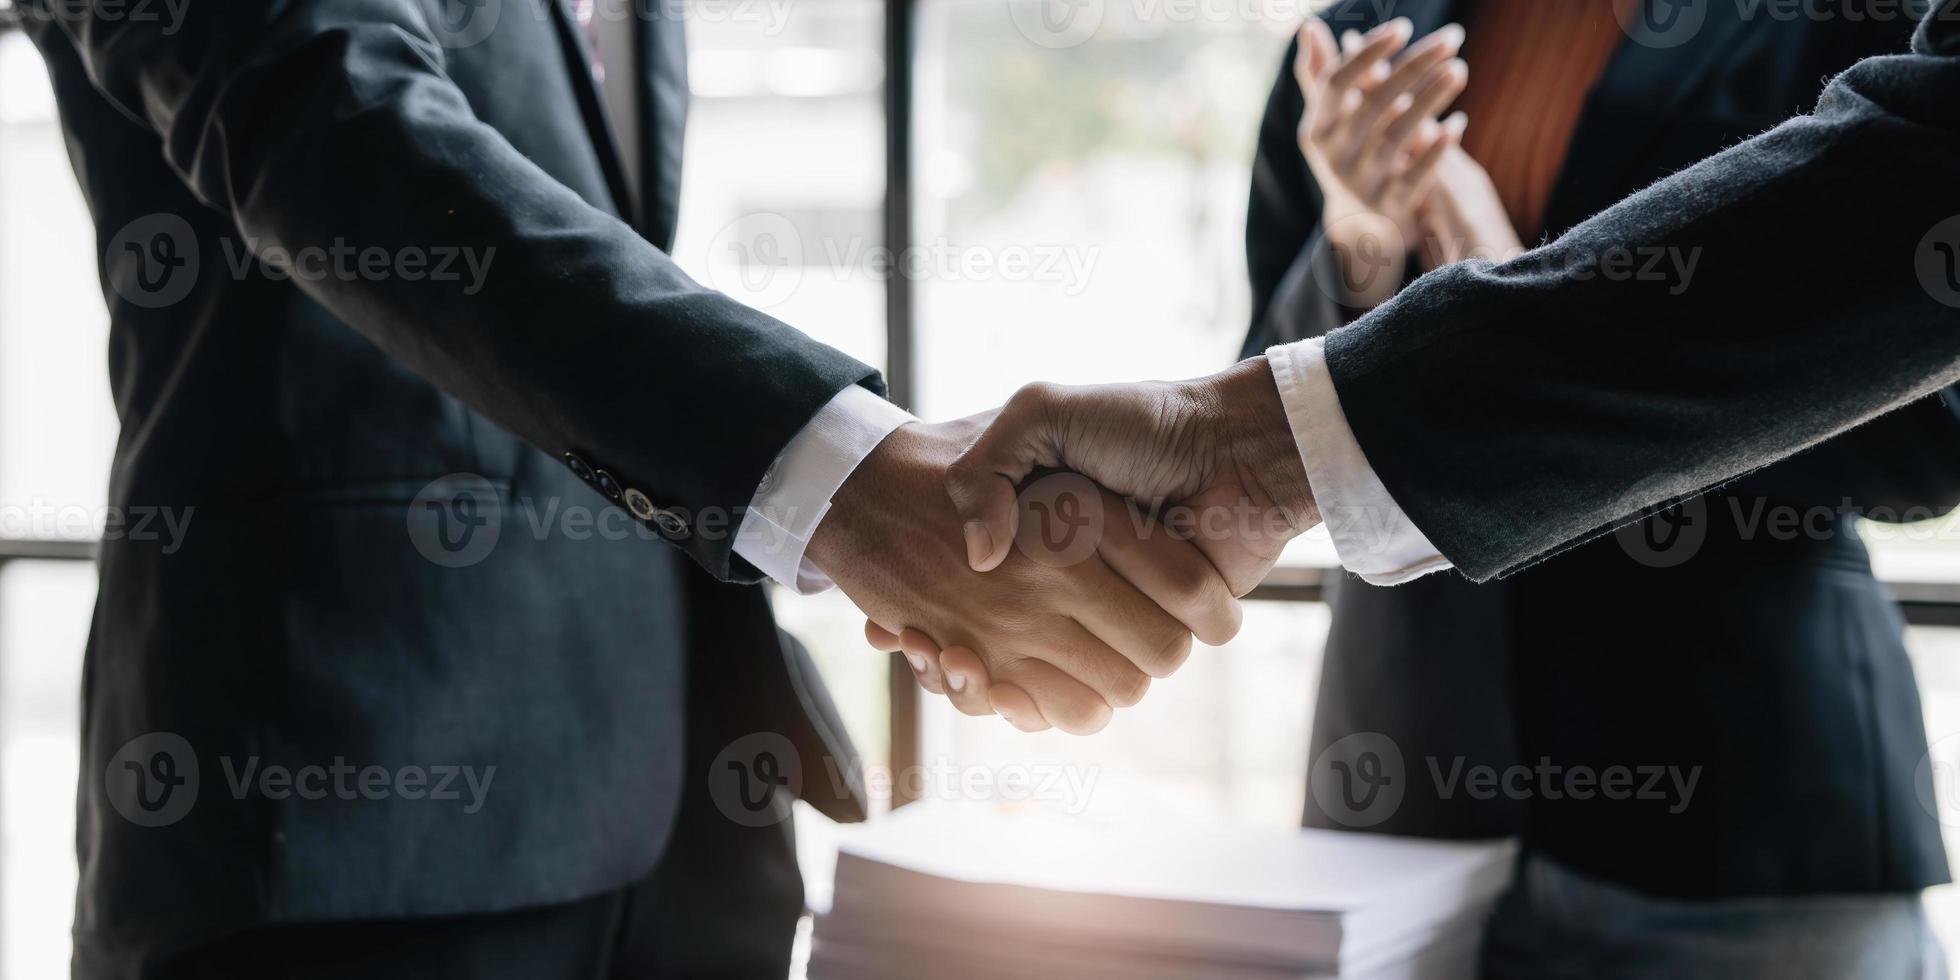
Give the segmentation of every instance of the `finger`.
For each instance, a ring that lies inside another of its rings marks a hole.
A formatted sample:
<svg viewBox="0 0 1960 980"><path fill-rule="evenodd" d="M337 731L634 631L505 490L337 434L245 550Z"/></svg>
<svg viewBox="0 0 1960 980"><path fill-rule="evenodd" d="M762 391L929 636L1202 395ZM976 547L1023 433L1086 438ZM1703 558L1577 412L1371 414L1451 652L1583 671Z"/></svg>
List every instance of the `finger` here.
<svg viewBox="0 0 1960 980"><path fill-rule="evenodd" d="M1364 144L1363 149L1371 151L1383 136L1385 128L1396 118L1398 112L1412 106L1417 93L1425 91L1428 84L1448 65L1460 60L1453 58L1462 43L1461 28L1446 28L1423 39L1398 62L1387 78L1370 91L1350 120L1353 135Z"/></svg>
<svg viewBox="0 0 1960 980"><path fill-rule="evenodd" d="M1408 201L1423 201L1439 176L1441 164L1450 149L1461 140L1461 128L1452 132L1449 126L1427 121L1427 125L1421 128L1419 139L1425 145L1409 163L1398 177L1398 195Z"/></svg>
<svg viewBox="0 0 1960 980"><path fill-rule="evenodd" d="M1076 603L1071 614L1080 626L1151 678L1168 677L1183 665L1192 649L1192 632L1188 627L1102 561L1085 562L1081 567L1083 601ZM1164 536L1169 543L1183 546L1200 565L1209 566L1195 548Z"/></svg>
<svg viewBox="0 0 1960 980"><path fill-rule="evenodd" d="M907 628L900 633L901 650L925 689L935 694L947 694L942 671L939 664L940 645L928 635L917 629Z"/></svg>
<svg viewBox="0 0 1960 980"><path fill-rule="evenodd" d="M1305 150L1305 139L1310 138L1314 130L1314 121L1323 97L1322 88L1326 77L1340 58L1337 44L1328 25L1317 16L1307 20L1300 31L1298 49L1294 62L1296 83L1302 95L1302 111L1298 129Z"/></svg>
<svg viewBox="0 0 1960 980"><path fill-rule="evenodd" d="M1152 678L1128 658L1071 618L1056 617L1036 636L1023 641L1026 654L1052 665L1084 685L1110 708L1132 707L1142 699ZM1052 715L1048 717L1059 727L1070 727ZM1042 695L1031 690L1039 702Z"/></svg>
<svg viewBox="0 0 1960 980"><path fill-rule="evenodd" d="M888 653L896 653L901 650L902 644L899 635L880 626L871 620L867 620L864 629L866 640L873 649Z"/></svg>
<svg viewBox="0 0 1960 980"><path fill-rule="evenodd" d="M896 634L868 620L865 625L866 640L875 649L888 653L901 654L921 686L934 693L940 693L932 684L929 674L929 662L918 652L907 650L904 634L918 632L909 629Z"/></svg>
<svg viewBox="0 0 1960 980"><path fill-rule="evenodd" d="M1044 417L1055 387L1034 383L1017 391L971 447L967 448L946 470L946 489L963 523L969 563L977 571L990 571L1006 559L1018 526L1018 506L1014 487L1038 466L1048 463L1056 457Z"/></svg>
<svg viewBox="0 0 1960 980"><path fill-rule="evenodd" d="M1330 28L1319 17L1312 17L1304 23L1299 33L1299 42L1294 64L1295 78L1303 93L1311 100L1326 75L1339 59L1340 55Z"/></svg>
<svg viewBox="0 0 1960 980"><path fill-rule="evenodd" d="M1378 27L1362 38L1357 47L1347 53L1345 60L1328 75L1326 89L1330 102L1337 104L1344 93L1363 85L1377 65L1383 63L1406 44L1412 30L1411 22L1404 18L1397 18Z"/></svg>
<svg viewBox="0 0 1960 980"><path fill-rule="evenodd" d="M1039 732L1053 727L1042 714L1031 695L1018 685L1009 683L996 683L990 688L989 707L1014 727L1023 732Z"/></svg>
<svg viewBox="0 0 1960 980"><path fill-rule="evenodd" d="M1431 73L1417 90L1388 118L1371 150L1372 156L1380 165L1391 166L1404 155L1409 141L1424 124L1430 122L1461 94L1467 82L1468 66L1458 58L1446 63Z"/></svg>
<svg viewBox="0 0 1960 980"><path fill-rule="evenodd" d="M993 706L1019 728L1031 731L1050 725L1074 735L1093 734L1107 725L1113 714L1111 706L1087 685L1049 662L1032 658L1020 658L996 669ZM1018 688L1030 699L1027 705L1014 703L1006 690L1009 685Z"/></svg>
<svg viewBox="0 0 1960 980"><path fill-rule="evenodd" d="M940 652L938 660L949 701L959 710L968 715L989 715L995 713L990 700L990 692L994 686L984 663L974 651L964 646L951 646Z"/></svg>
<svg viewBox="0 0 1960 980"><path fill-rule="evenodd" d="M1097 552L1109 569L1142 596L1155 613L1171 618L1180 628L1208 645L1222 645L1236 635L1242 621L1243 610L1224 578L1193 542L1182 540L1160 525L1148 524L1142 533L1132 533L1137 526L1133 520L1118 528L1106 527ZM1152 677L1167 677L1189 653L1188 635L1181 651L1169 647L1157 663L1137 662ZM1117 641L1120 633L1107 632L1097 623L1084 621L1084 625L1122 651L1129 648ZM1148 613L1139 619L1139 628L1163 629ZM1106 502L1105 513L1123 513L1110 504Z"/></svg>

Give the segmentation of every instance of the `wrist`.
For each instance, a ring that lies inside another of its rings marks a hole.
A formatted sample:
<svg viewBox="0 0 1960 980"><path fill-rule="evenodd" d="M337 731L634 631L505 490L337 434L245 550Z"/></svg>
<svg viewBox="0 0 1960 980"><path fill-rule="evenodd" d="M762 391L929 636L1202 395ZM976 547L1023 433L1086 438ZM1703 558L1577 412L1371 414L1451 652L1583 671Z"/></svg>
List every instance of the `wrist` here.
<svg viewBox="0 0 1960 980"><path fill-rule="evenodd" d="M1330 214L1322 222L1323 233L1335 264L1337 299L1343 306L1366 310L1384 302L1402 287L1407 267L1409 243L1398 225L1386 216L1366 210L1358 210L1337 217Z"/></svg>
<svg viewBox="0 0 1960 980"><path fill-rule="evenodd" d="M1211 401L1219 414L1234 466L1238 468L1242 484L1265 504L1283 513L1296 535L1319 523L1319 516L1302 459L1271 367L1265 355L1258 355L1204 380Z"/></svg>
<svg viewBox="0 0 1960 980"><path fill-rule="evenodd" d="M821 571L835 580L838 570L850 561L851 555L865 551L869 541L881 532L876 517L881 507L880 503L895 485L904 482L908 472L907 462L919 456L920 425L915 422L900 426L889 434L864 458L839 487L823 517L811 534L804 556Z"/></svg>

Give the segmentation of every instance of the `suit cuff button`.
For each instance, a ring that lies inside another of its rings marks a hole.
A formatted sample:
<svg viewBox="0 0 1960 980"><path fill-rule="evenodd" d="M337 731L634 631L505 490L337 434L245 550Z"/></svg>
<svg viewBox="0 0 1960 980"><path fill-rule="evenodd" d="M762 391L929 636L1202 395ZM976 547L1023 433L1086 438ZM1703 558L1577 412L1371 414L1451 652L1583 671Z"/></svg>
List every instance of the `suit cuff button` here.
<svg viewBox="0 0 1960 980"><path fill-rule="evenodd" d="M660 510L653 516L653 522L664 534L671 538L685 538L689 532L688 523L684 517L671 510Z"/></svg>
<svg viewBox="0 0 1960 980"><path fill-rule="evenodd" d="M627 489L624 493L623 502L627 509L635 516L643 521L654 520L658 510L650 499L644 493L637 489Z"/></svg>
<svg viewBox="0 0 1960 980"><path fill-rule="evenodd" d="M585 482L590 483L594 480L594 470L584 459L575 453L568 452L563 455L563 460L576 477Z"/></svg>
<svg viewBox="0 0 1960 980"><path fill-rule="evenodd" d="M593 480L595 487L609 499L616 502L622 499L624 491L618 480L605 470L597 470Z"/></svg>

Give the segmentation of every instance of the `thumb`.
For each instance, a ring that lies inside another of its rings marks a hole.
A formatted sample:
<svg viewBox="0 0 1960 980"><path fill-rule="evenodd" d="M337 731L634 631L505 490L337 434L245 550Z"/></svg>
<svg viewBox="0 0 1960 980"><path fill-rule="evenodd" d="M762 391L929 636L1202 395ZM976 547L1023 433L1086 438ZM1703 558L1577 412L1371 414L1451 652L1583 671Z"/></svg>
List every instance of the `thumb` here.
<svg viewBox="0 0 1960 980"><path fill-rule="evenodd" d="M1006 559L1018 527L1017 485L1039 465L1056 456L1049 444L1050 438L1033 403L1042 400L1047 386L1029 385L1015 395L974 442L946 469L946 491L961 519L971 568L984 572L996 568Z"/></svg>
<svg viewBox="0 0 1960 980"><path fill-rule="evenodd" d="M1340 59L1339 46L1326 22L1316 16L1308 19L1300 34L1300 50L1295 65L1296 75L1304 92L1318 89L1320 84L1337 65Z"/></svg>

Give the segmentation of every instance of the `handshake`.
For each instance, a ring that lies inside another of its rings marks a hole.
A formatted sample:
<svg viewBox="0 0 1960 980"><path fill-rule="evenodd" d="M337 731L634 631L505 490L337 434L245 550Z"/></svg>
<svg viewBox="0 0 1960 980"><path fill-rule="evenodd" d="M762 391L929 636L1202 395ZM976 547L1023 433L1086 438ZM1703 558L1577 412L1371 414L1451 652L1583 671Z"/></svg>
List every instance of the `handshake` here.
<svg viewBox="0 0 1960 980"><path fill-rule="evenodd" d="M879 649L904 652L923 686L970 714L1000 714L1019 729L1093 733L1186 660L1194 637L1214 646L1235 636L1242 618L1238 599L1263 579L1288 541L1320 521L1271 370L1261 356L1209 377L1183 382L1070 388L1040 384L1024 387L1001 409L949 423L910 423L891 434L845 481L806 553L868 617L866 636Z"/></svg>

